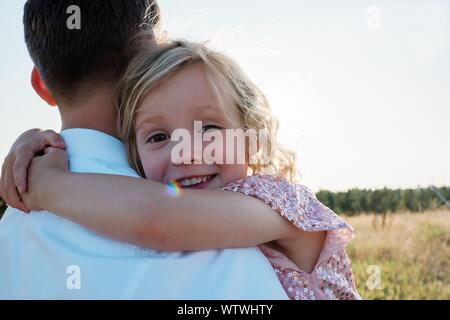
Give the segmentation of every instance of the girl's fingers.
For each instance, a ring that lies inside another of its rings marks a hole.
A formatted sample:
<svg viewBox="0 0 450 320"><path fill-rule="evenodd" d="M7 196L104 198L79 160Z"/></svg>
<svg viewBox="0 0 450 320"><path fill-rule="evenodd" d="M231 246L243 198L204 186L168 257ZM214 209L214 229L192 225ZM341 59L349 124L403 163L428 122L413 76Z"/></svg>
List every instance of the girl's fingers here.
<svg viewBox="0 0 450 320"><path fill-rule="evenodd" d="M30 209L26 207L21 198L15 185L14 180L12 173L8 170L5 170L5 178L3 187L5 190L4 189L6 199L4 200L12 207L28 213L30 212Z"/></svg>
<svg viewBox="0 0 450 320"><path fill-rule="evenodd" d="M47 154L53 151L53 147L47 147L44 149L44 153Z"/></svg>
<svg viewBox="0 0 450 320"><path fill-rule="evenodd" d="M65 144L63 139L60 135L55 132L51 130L47 130L42 132L44 134L44 138L43 145L40 147L42 148L50 145L51 146L64 149L65 148Z"/></svg>
<svg viewBox="0 0 450 320"><path fill-rule="evenodd" d="M29 143L27 148L26 144L19 148L17 150L15 154L15 160L12 167L13 173L14 185L18 188L19 193L23 193L27 191L27 177L28 169L34 156L48 146L52 146L56 148L64 149L65 147L64 141L60 135L51 130L41 132L41 137L37 139L32 143Z"/></svg>
<svg viewBox="0 0 450 320"><path fill-rule="evenodd" d="M38 154L44 152L45 148L51 146L56 148L65 149L65 144L63 139L60 135L55 132L51 130L46 130L34 135L29 141L24 141L23 146L22 144L22 149L31 149L34 154ZM20 152L16 151L16 154Z"/></svg>
<svg viewBox="0 0 450 320"><path fill-rule="evenodd" d="M8 155L4 160L2 167L1 182L1 188L2 190L1 195L4 201L10 205L11 201L8 197L8 189L9 185L8 182L7 169L9 165L13 160L11 155Z"/></svg>
<svg viewBox="0 0 450 320"><path fill-rule="evenodd" d="M13 173L14 185L18 188L19 193L23 193L27 191L27 179L28 169L35 154L29 148L18 153L14 162L13 167Z"/></svg>
<svg viewBox="0 0 450 320"><path fill-rule="evenodd" d="M3 183L5 175L5 162L3 162L1 171L0 182L0 196L4 201L6 197L5 191L3 185Z"/></svg>

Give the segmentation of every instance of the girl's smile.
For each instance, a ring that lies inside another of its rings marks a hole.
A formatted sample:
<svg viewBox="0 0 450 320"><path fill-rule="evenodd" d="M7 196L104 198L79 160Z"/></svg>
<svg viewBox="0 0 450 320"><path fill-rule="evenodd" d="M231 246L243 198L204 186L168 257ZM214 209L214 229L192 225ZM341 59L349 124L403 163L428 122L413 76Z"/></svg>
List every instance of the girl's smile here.
<svg viewBox="0 0 450 320"><path fill-rule="evenodd" d="M185 177L177 180L175 180L175 182L178 186L182 188L197 189L206 189L208 186L211 180L215 178L218 174L214 174L212 175L201 175L189 177Z"/></svg>

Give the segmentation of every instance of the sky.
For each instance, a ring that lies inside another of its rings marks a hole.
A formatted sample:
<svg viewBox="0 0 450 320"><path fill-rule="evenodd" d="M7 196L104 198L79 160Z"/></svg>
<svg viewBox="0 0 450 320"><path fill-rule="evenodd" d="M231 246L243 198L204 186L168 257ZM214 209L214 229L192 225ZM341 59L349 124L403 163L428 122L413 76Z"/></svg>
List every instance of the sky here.
<svg viewBox="0 0 450 320"><path fill-rule="evenodd" d="M450 11L450 1L442 0L326 0L280 0L276 1L256 0L188 0L160 0L162 27L170 37L209 42L210 46L233 57L265 93L280 121L279 140L297 151L302 182L314 190L325 189L336 191L354 188L408 188L450 185ZM2 42L0 53L0 131L0 159L4 158L16 137L25 130L37 127L60 131L60 120L57 109L49 107L35 94L30 84L31 62L23 39L22 12L25 0L0 0L0 35Z"/></svg>

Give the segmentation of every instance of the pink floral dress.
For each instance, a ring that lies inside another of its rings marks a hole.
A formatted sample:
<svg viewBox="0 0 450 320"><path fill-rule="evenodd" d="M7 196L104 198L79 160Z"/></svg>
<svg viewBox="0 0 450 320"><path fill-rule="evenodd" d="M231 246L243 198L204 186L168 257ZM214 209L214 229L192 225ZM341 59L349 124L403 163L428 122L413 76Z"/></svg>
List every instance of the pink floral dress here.
<svg viewBox="0 0 450 320"><path fill-rule="evenodd" d="M236 192L240 192L262 200L287 219L295 226L302 230L311 232L318 231L327 231L326 240L318 261L313 271L309 274L301 270L288 258L280 252L265 245L258 246L269 260L290 299L301 300L330 299L361 299L356 289L350 261L345 250L347 243L354 238L353 228L331 210L320 202L312 191L302 184L291 184L278 177L269 175L254 175L229 184L221 189Z"/></svg>

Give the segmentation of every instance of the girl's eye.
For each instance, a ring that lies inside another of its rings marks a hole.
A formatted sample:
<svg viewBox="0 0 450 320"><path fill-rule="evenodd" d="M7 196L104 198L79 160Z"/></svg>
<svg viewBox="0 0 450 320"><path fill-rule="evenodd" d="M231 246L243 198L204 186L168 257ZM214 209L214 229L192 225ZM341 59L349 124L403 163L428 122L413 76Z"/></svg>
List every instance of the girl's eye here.
<svg viewBox="0 0 450 320"><path fill-rule="evenodd" d="M164 141L171 138L170 137L170 136L166 134L162 133L158 133L158 134L153 135L146 141L149 143L158 143Z"/></svg>
<svg viewBox="0 0 450 320"><path fill-rule="evenodd" d="M206 131L213 130L218 130L222 129L221 127L214 125L205 125L207 126L203 126L202 130L204 134Z"/></svg>

